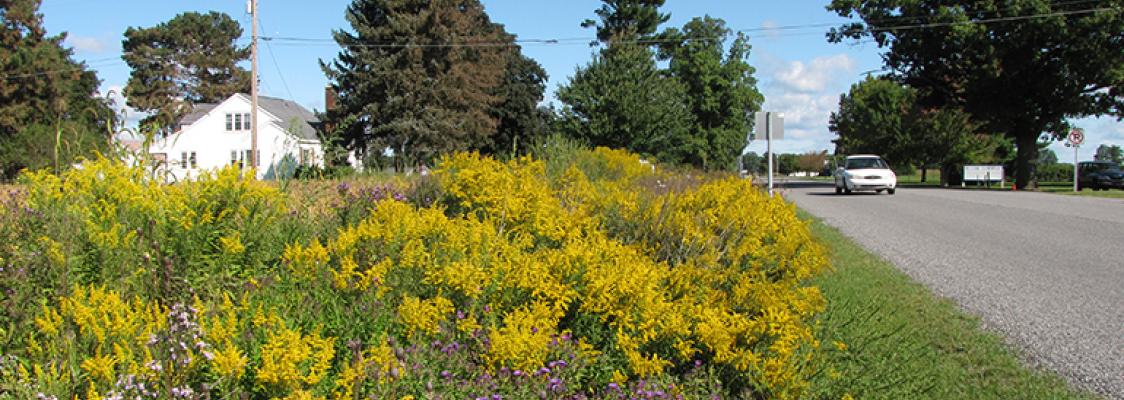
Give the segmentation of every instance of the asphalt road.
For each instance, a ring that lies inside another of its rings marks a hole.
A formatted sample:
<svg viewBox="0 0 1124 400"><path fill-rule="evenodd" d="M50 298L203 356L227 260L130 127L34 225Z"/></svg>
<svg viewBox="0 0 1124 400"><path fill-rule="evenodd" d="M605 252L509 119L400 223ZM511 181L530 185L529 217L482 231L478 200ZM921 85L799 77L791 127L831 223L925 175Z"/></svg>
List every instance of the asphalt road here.
<svg viewBox="0 0 1124 400"><path fill-rule="evenodd" d="M817 216L863 246L892 262L901 270L939 295L952 299L964 309L981 317L986 329L1001 333L1033 363L1058 372L1075 385L1114 399L1124 399L1124 200L1077 197L1043 193L921 188L900 188L894 196L869 194L835 195L831 184L788 183L782 193L801 208Z"/></svg>

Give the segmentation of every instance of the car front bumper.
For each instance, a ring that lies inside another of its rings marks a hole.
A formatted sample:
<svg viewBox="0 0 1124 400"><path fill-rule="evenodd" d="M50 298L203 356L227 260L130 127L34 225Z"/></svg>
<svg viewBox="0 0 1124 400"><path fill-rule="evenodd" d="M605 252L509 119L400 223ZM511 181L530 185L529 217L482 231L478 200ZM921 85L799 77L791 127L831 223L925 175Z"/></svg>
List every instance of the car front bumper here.
<svg viewBox="0 0 1124 400"><path fill-rule="evenodd" d="M896 189L896 180L886 179L864 179L852 178L847 180L847 189L852 190L877 190Z"/></svg>
<svg viewBox="0 0 1124 400"><path fill-rule="evenodd" d="M1102 188L1107 188L1124 189L1124 180L1096 180L1096 186Z"/></svg>

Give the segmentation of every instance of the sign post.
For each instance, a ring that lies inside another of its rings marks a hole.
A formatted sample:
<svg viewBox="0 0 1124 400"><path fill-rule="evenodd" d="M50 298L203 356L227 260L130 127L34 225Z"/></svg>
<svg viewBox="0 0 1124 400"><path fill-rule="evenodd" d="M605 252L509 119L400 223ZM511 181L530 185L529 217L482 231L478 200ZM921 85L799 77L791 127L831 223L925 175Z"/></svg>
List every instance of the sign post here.
<svg viewBox="0 0 1124 400"><path fill-rule="evenodd" d="M1068 142L1074 149L1074 174L1073 178L1074 186L1074 192L1079 192L1079 160L1078 150L1084 139L1084 135L1083 130L1079 128L1076 128L1071 130L1067 138Z"/></svg>
<svg viewBox="0 0 1124 400"><path fill-rule="evenodd" d="M755 115L755 124L754 129L759 137L764 134L766 141L766 154L768 161L768 175L767 179L768 185L768 193L771 198L774 192L774 158L772 148L772 142L774 139L779 140L783 139L784 126L782 113L768 112L757 112Z"/></svg>

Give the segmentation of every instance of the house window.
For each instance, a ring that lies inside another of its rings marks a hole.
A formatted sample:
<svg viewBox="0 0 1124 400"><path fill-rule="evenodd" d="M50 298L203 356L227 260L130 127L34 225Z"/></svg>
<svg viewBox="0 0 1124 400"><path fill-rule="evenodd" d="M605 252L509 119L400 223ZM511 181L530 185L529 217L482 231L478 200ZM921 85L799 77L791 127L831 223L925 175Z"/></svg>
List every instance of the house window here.
<svg viewBox="0 0 1124 400"><path fill-rule="evenodd" d="M233 128L233 115L229 113L225 115L226 121L226 130L229 131L235 130Z"/></svg>
<svg viewBox="0 0 1124 400"><path fill-rule="evenodd" d="M248 112L243 115L244 126L244 130L250 130L251 128L251 116Z"/></svg>
<svg viewBox="0 0 1124 400"><path fill-rule="evenodd" d="M311 149L303 148L300 151L300 164L303 166L309 166L313 164L315 160L312 157L312 153Z"/></svg>
<svg viewBox="0 0 1124 400"><path fill-rule="evenodd" d="M231 153L231 165L234 166L239 166L240 168L239 161L239 156L238 158L239 153L236 151L232 150Z"/></svg>
<svg viewBox="0 0 1124 400"><path fill-rule="evenodd" d="M196 152L192 151L189 158L190 168L194 169L197 168L197 161Z"/></svg>
<svg viewBox="0 0 1124 400"><path fill-rule="evenodd" d="M180 168L183 169L187 169L188 167L188 153L186 152L182 152L181 155L180 164Z"/></svg>
<svg viewBox="0 0 1124 400"><path fill-rule="evenodd" d="M235 126L235 130L243 130L242 119L243 114L235 114L234 116Z"/></svg>

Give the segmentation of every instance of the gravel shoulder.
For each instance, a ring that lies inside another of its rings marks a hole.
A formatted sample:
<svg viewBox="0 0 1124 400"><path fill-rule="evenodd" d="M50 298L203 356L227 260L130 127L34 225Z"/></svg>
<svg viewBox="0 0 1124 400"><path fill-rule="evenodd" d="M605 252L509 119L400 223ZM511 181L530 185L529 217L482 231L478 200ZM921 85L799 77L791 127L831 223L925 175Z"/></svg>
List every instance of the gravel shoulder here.
<svg viewBox="0 0 1124 400"><path fill-rule="evenodd" d="M867 194L836 196L830 184L790 184L783 190L785 197L882 257L941 296L950 298L966 310L981 317L985 327L1001 334L1021 351L1030 363L1058 372L1077 387L1085 388L1113 399L1124 399L1124 200L1064 196L1041 193L1022 193L926 188L901 188L895 196Z"/></svg>

